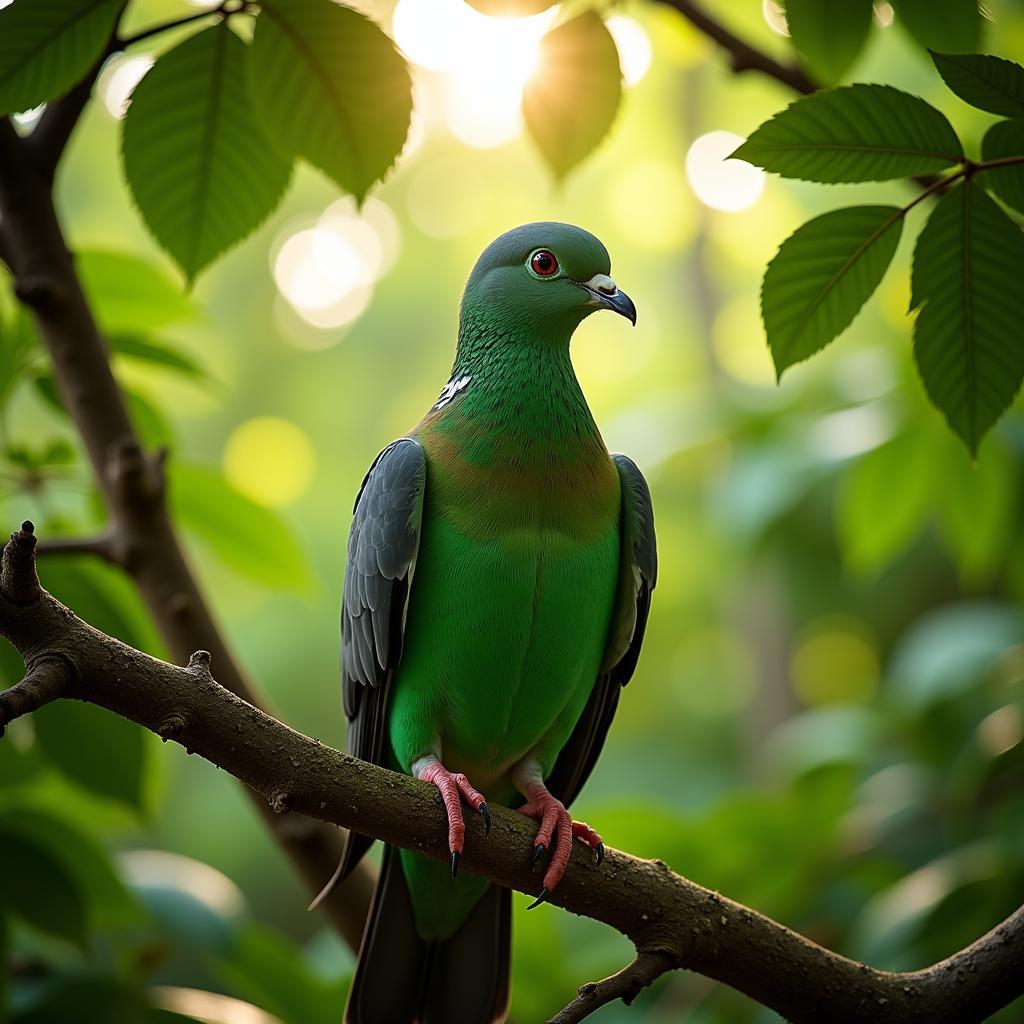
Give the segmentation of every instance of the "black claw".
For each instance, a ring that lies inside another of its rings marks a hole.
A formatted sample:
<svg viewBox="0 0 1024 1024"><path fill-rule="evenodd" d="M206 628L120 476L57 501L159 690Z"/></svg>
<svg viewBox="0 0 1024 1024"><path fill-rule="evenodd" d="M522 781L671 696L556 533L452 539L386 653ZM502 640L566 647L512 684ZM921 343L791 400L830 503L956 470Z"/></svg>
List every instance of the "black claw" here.
<svg viewBox="0 0 1024 1024"><path fill-rule="evenodd" d="M530 858L529 863L530 868L533 868L538 862L547 849L542 843L535 846Z"/></svg>
<svg viewBox="0 0 1024 1024"><path fill-rule="evenodd" d="M460 856L460 852L453 852L451 859L451 877L453 880L456 878L458 871Z"/></svg>
<svg viewBox="0 0 1024 1024"><path fill-rule="evenodd" d="M485 827L485 835L489 836L492 823L492 818L491 813L486 803L482 803L479 808L479 811L483 818Z"/></svg>
<svg viewBox="0 0 1024 1024"><path fill-rule="evenodd" d="M527 907L527 910L531 910L547 900L546 899L549 895L549 891L546 886L542 886L541 890L534 902Z"/></svg>
<svg viewBox="0 0 1024 1024"><path fill-rule="evenodd" d="M605 846L603 841L596 846L596 860L598 868L602 863L605 856Z"/></svg>

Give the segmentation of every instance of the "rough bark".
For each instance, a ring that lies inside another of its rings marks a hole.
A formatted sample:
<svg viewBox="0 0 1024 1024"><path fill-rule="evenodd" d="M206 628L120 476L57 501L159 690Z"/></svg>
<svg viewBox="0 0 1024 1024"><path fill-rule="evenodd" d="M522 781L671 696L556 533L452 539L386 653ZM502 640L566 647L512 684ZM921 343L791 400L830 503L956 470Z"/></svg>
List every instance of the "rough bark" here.
<svg viewBox="0 0 1024 1024"><path fill-rule="evenodd" d="M243 781L283 822L299 815L349 828L448 862L447 823L438 792L431 786L350 757L288 727L214 681L209 652L195 651L185 669L159 661L97 631L38 586L31 524L24 524L5 549L0 582L0 632L16 646L28 666L25 680L0 695L0 726L58 696L89 701L131 720L201 756ZM610 979L584 986L577 999L551 1019L558 1024L580 1021L600 1005L620 997L628 1000L669 969L685 968L732 986L793 1021L872 1022L876 1024L969 1024L980 1021L1024 992L1024 907L972 945L936 965L906 974L881 971L830 952L759 913L677 875L661 860L644 860L610 849L599 867L588 850L578 844L566 875L549 902L614 927L636 945L637 961ZM462 868L525 893L536 894L542 882L530 866L535 826L514 812L495 807L490 835L473 815L468 822Z"/></svg>

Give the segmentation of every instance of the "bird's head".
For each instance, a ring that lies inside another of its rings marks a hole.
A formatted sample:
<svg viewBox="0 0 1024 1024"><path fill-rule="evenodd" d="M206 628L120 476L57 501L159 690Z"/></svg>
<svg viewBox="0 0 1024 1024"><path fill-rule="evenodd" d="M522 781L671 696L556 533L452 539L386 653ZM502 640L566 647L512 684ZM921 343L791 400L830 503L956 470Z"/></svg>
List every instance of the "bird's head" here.
<svg viewBox="0 0 1024 1024"><path fill-rule="evenodd" d="M518 325L543 338L567 341L580 322L597 309L611 309L636 324L636 308L631 300L610 277L610 257L604 245L592 234L576 226L554 222L537 222L517 227L500 236L483 251L469 277L463 299L463 316L485 317L496 325L507 327Z"/></svg>

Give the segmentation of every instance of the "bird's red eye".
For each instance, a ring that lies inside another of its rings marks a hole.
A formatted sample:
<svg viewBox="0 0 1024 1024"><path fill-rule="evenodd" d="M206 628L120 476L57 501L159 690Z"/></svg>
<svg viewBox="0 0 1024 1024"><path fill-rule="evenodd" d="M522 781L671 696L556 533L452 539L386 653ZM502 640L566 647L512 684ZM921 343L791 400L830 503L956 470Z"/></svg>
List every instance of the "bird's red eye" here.
<svg viewBox="0 0 1024 1024"><path fill-rule="evenodd" d="M533 270L537 275L544 277L552 276L558 269L558 263L554 254L546 250L539 250L532 255L530 263Z"/></svg>

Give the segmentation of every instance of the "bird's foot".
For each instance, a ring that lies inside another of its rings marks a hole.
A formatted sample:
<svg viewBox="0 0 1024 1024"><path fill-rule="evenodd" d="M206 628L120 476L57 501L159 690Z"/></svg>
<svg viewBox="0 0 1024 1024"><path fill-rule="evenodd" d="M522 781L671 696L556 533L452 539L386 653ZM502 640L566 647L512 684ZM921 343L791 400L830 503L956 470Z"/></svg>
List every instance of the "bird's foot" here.
<svg viewBox="0 0 1024 1024"><path fill-rule="evenodd" d="M484 821L485 831L489 835L491 824L491 815L483 795L472 786L465 774L449 772L438 760L425 758L413 765L413 773L416 778L432 784L439 790L447 813L449 829L448 840L451 857L451 871L453 880L457 874L460 857L464 847L465 826L461 804L462 799L480 813Z"/></svg>
<svg viewBox="0 0 1024 1024"><path fill-rule="evenodd" d="M531 861L531 867L550 849L553 839L555 844L543 881L541 893L528 910L544 901L561 880L568 865L572 850L573 839L578 838L595 852L598 866L602 862L604 855L604 846L601 836L586 823L573 821L563 803L541 786L533 786L528 802L519 808L520 813L540 822Z"/></svg>

